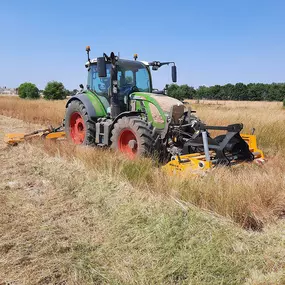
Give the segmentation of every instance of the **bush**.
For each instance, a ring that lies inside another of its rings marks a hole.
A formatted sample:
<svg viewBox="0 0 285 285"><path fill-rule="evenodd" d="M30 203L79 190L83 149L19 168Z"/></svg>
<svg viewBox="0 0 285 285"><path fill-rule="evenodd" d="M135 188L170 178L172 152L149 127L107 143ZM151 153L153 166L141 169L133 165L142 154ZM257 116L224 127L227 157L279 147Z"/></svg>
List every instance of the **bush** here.
<svg viewBox="0 0 285 285"><path fill-rule="evenodd" d="M51 81L53 82L48 82L43 92L44 96L45 99L50 100L61 100L66 98L68 92L65 88L63 84L61 82Z"/></svg>
<svg viewBox="0 0 285 285"><path fill-rule="evenodd" d="M37 99L40 97L39 91L35 84L30 83L26 82L22 84L18 87L18 94L20 98Z"/></svg>
<svg viewBox="0 0 285 285"><path fill-rule="evenodd" d="M285 96L283 102L283 107L285 107Z"/></svg>

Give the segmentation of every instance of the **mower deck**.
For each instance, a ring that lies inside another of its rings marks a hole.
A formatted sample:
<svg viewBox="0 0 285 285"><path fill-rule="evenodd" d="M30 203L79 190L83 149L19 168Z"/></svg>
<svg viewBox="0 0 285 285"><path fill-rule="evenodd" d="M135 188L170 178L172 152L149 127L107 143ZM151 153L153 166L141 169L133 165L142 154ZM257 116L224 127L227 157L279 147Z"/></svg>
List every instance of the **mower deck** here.
<svg viewBox="0 0 285 285"><path fill-rule="evenodd" d="M66 133L62 131L60 127L56 129L55 129L51 127L47 129L34 131L34 132L26 134L24 133L14 133L6 134L4 138L4 142L12 146L22 142L39 138L55 140L57 139L64 138Z"/></svg>
<svg viewBox="0 0 285 285"><path fill-rule="evenodd" d="M165 165L161 168L165 171L170 175L175 174L179 174L183 173L185 174L200 175L220 164L215 158L216 154L215 151L209 151L210 159L207 159L205 153L199 153L187 154L175 157ZM241 134L242 139L249 145L249 149L251 153L252 153L254 157L253 161L259 163L264 163L264 155L262 151L258 149L255 135ZM231 163L227 166L235 166L240 165L248 161L241 161L234 157L229 154L225 154L227 155Z"/></svg>

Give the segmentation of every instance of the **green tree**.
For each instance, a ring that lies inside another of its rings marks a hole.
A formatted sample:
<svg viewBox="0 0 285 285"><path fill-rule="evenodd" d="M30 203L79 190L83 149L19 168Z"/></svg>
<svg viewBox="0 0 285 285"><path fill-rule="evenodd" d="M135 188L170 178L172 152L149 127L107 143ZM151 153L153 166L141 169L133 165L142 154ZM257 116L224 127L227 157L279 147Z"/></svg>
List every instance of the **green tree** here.
<svg viewBox="0 0 285 285"><path fill-rule="evenodd" d="M72 96L73 95L73 91L66 89L66 96Z"/></svg>
<svg viewBox="0 0 285 285"><path fill-rule="evenodd" d="M209 87L209 91L210 97L211 99L218 100L222 99L221 96L221 91L222 89L220 85L217 85Z"/></svg>
<svg viewBox="0 0 285 285"><path fill-rule="evenodd" d="M77 89L73 89L71 93L71 96L75 95L79 92L78 91Z"/></svg>
<svg viewBox="0 0 285 285"><path fill-rule="evenodd" d="M48 82L43 93L44 94L44 98L48 100L60 100L65 99L68 94L68 92L65 88L63 84L60 82L54 81L50 81L52 82Z"/></svg>
<svg viewBox="0 0 285 285"><path fill-rule="evenodd" d="M191 87L186 84L179 86L175 84L172 84L168 86L167 91L167 95L171 97L175 98L182 101L185 99L192 99L195 97L196 91L194 88L195 87Z"/></svg>
<svg viewBox="0 0 285 285"><path fill-rule="evenodd" d="M280 88L280 98L279 96L278 101L282 101L282 98L284 101L285 97L285 84L279 84L281 85Z"/></svg>
<svg viewBox="0 0 285 285"><path fill-rule="evenodd" d="M189 86L186 84L179 86L178 91L178 99L182 100L187 99L193 99L194 95L196 92L194 88Z"/></svg>
<svg viewBox="0 0 285 285"><path fill-rule="evenodd" d="M239 83L235 84L235 86L234 91L231 97L231 100L248 100L248 86L242 83Z"/></svg>
<svg viewBox="0 0 285 285"><path fill-rule="evenodd" d="M256 84L250 83L252 84L248 84L248 100L253 101L261 101L263 99L264 87L263 88L262 84Z"/></svg>
<svg viewBox="0 0 285 285"><path fill-rule="evenodd" d="M178 92L179 86L176 84L170 84L169 86L168 84L167 91L167 95L171 97L176 98L178 99L178 95L179 97Z"/></svg>
<svg viewBox="0 0 285 285"><path fill-rule="evenodd" d="M38 87L37 89L36 85L28 82L26 82L22 84L18 87L18 94L20 98L34 99L38 99L40 97Z"/></svg>
<svg viewBox="0 0 285 285"><path fill-rule="evenodd" d="M274 83L270 84L256 83L251 83L247 85L242 83L238 83L234 85L230 84L222 85L224 86L216 85L207 87L205 86L201 86L195 90L194 88L187 85L180 85L173 84L168 87L168 95L175 98L179 99L179 100L196 98L194 99L203 99L226 100L239 100L262 101L283 101L285 97L285 83Z"/></svg>
<svg viewBox="0 0 285 285"><path fill-rule="evenodd" d="M233 100L233 95L235 91L235 86L232 84L227 84L223 86L222 85L223 91L223 100Z"/></svg>
<svg viewBox="0 0 285 285"><path fill-rule="evenodd" d="M279 83L272 83L269 88L269 100L274 101L283 101L283 99L285 96L285 84Z"/></svg>
<svg viewBox="0 0 285 285"><path fill-rule="evenodd" d="M198 99L210 99L210 91L209 87L203 86L199 86L199 87L196 91L195 98Z"/></svg>

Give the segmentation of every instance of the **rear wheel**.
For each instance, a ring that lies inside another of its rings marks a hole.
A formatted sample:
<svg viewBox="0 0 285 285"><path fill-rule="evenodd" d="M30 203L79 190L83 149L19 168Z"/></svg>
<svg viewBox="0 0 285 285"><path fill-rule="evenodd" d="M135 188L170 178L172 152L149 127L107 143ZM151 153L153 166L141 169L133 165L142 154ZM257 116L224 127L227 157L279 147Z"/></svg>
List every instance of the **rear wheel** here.
<svg viewBox="0 0 285 285"><path fill-rule="evenodd" d="M80 144L85 145L94 145L95 141L95 125L89 116L85 107L81 101L77 100L73 100L68 106L66 111L65 120L65 132L68 138L74 143L80 145Z"/></svg>
<svg viewBox="0 0 285 285"><path fill-rule="evenodd" d="M153 130L152 126L148 124L144 121L138 117L123 117L115 124L112 131L111 142L112 142L111 146L112 148L125 154L132 159L139 156L143 156L152 155L154 148L154 137Z"/></svg>

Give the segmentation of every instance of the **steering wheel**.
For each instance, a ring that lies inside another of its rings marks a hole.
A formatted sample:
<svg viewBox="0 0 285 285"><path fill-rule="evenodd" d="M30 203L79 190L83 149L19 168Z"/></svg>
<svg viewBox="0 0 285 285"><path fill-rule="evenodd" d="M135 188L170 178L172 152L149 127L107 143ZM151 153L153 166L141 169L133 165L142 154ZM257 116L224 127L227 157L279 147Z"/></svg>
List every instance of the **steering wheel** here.
<svg viewBox="0 0 285 285"><path fill-rule="evenodd" d="M98 84L98 88L101 92L105 92L106 90L106 86L105 85L101 84ZM103 85L104 87L101 86Z"/></svg>
<svg viewBox="0 0 285 285"><path fill-rule="evenodd" d="M134 92L139 92L139 90L137 86L135 85L133 85L130 91L130 94Z"/></svg>
<svg viewBox="0 0 285 285"><path fill-rule="evenodd" d="M110 87L110 83L109 79L104 78L100 78L100 83L98 85L98 89L102 92L107 92L109 87Z"/></svg>
<svg viewBox="0 0 285 285"><path fill-rule="evenodd" d="M120 87L120 91L121 95L125 95L125 96L130 94L134 92L139 92L139 91L138 87L132 84L127 84L121 88Z"/></svg>

